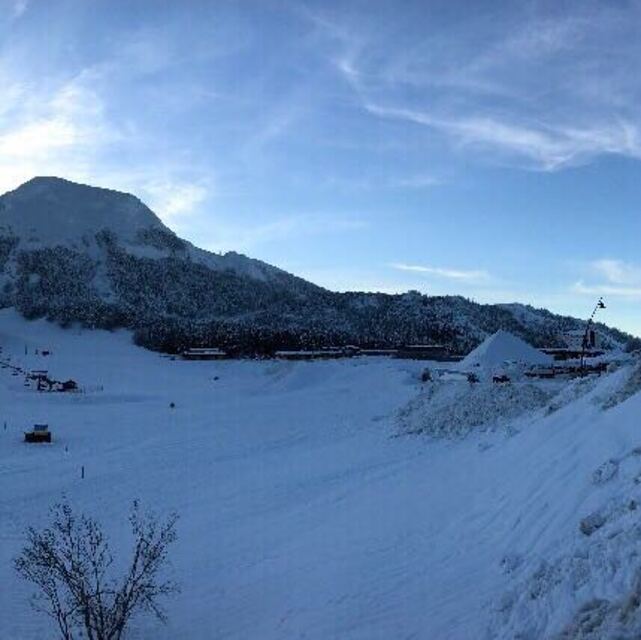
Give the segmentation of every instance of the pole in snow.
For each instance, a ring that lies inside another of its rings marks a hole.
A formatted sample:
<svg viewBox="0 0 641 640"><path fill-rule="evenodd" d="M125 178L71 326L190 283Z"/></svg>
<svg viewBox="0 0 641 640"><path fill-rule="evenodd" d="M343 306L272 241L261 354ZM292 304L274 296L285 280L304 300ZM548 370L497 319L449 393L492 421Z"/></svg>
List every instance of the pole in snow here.
<svg viewBox="0 0 641 640"><path fill-rule="evenodd" d="M584 376L585 362L585 355L588 345L588 341L590 329L596 314L599 309L606 309L606 306L604 302L602 297L600 297L593 311L586 324L586 327L582 342L582 349L581 354L580 367L581 375Z"/></svg>

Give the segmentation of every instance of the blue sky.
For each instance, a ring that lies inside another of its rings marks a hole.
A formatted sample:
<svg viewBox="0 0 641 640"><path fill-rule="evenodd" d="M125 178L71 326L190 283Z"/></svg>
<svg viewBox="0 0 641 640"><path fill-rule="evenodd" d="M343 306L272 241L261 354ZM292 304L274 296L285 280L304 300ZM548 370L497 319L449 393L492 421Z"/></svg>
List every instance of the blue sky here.
<svg viewBox="0 0 641 640"><path fill-rule="evenodd" d="M272 1L0 0L0 192L13 188L34 175L54 175L133 192L149 204L171 228L198 245L216 251L236 250L267 261L330 288L461 294L482 302L521 301L580 316L588 315L600 294L609 304L601 319L641 335L641 109L641 4L634 2L511 2L401 1L323 2Z"/></svg>

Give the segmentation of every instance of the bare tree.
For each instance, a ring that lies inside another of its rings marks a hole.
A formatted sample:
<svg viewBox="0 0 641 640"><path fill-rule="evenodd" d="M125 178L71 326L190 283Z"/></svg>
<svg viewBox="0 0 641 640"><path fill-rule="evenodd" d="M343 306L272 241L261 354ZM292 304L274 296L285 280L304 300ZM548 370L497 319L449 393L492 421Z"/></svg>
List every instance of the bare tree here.
<svg viewBox="0 0 641 640"><path fill-rule="evenodd" d="M19 575L36 585L38 590L31 600L32 607L37 611L45 613L55 621L62 640L72 640L76 637L84 637L88 640L121 640L132 617L139 612L149 612L165 623L166 616L158 601L163 597L178 591L177 585L169 580L162 580L160 573L167 562L168 547L176 540L176 513L162 523L154 515L141 513L139 504L134 501L129 519L134 540L133 551L127 571L118 579L111 575L113 559L108 543L99 524L93 519L85 515L76 516L68 503L56 504L51 511L53 520L50 526L40 531L32 527L27 530L27 544L15 561L15 568Z"/></svg>

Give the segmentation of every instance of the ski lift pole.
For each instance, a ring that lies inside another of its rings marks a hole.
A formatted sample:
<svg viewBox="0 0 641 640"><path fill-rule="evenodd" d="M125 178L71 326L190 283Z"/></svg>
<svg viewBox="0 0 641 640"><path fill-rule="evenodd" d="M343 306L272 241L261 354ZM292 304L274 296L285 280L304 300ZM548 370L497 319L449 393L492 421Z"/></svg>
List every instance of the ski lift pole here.
<svg viewBox="0 0 641 640"><path fill-rule="evenodd" d="M581 357L580 364L580 368L581 376L583 376L585 372L585 358L586 352L588 345L588 339L590 328L592 325L596 314L599 309L605 309L606 307L602 297L600 297L596 304L594 309L586 324L586 328L583 336L582 345Z"/></svg>

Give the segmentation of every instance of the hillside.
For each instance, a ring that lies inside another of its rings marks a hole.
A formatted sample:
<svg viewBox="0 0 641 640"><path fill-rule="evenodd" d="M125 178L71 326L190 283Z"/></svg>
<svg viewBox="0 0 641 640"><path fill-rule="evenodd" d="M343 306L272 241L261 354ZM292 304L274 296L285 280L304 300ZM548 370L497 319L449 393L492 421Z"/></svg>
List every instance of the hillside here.
<svg viewBox="0 0 641 640"><path fill-rule="evenodd" d="M410 342L440 342L459 352L467 352L496 330L505 329L539 346L554 344L560 331L582 327L582 321L519 305L480 305L456 296L432 297L413 292L400 295L331 292L263 262L232 252L221 255L204 251L183 240L165 226L153 212L134 196L53 178L36 178L0 198L0 307L16 307L27 319L46 317L64 325L76 322L88 327L105 328L127 327L135 330L140 345L171 351L199 344L235 345L246 351L268 351L279 346L316 346L352 343L374 346L390 346ZM632 337L601 326L612 346L626 346Z"/></svg>

